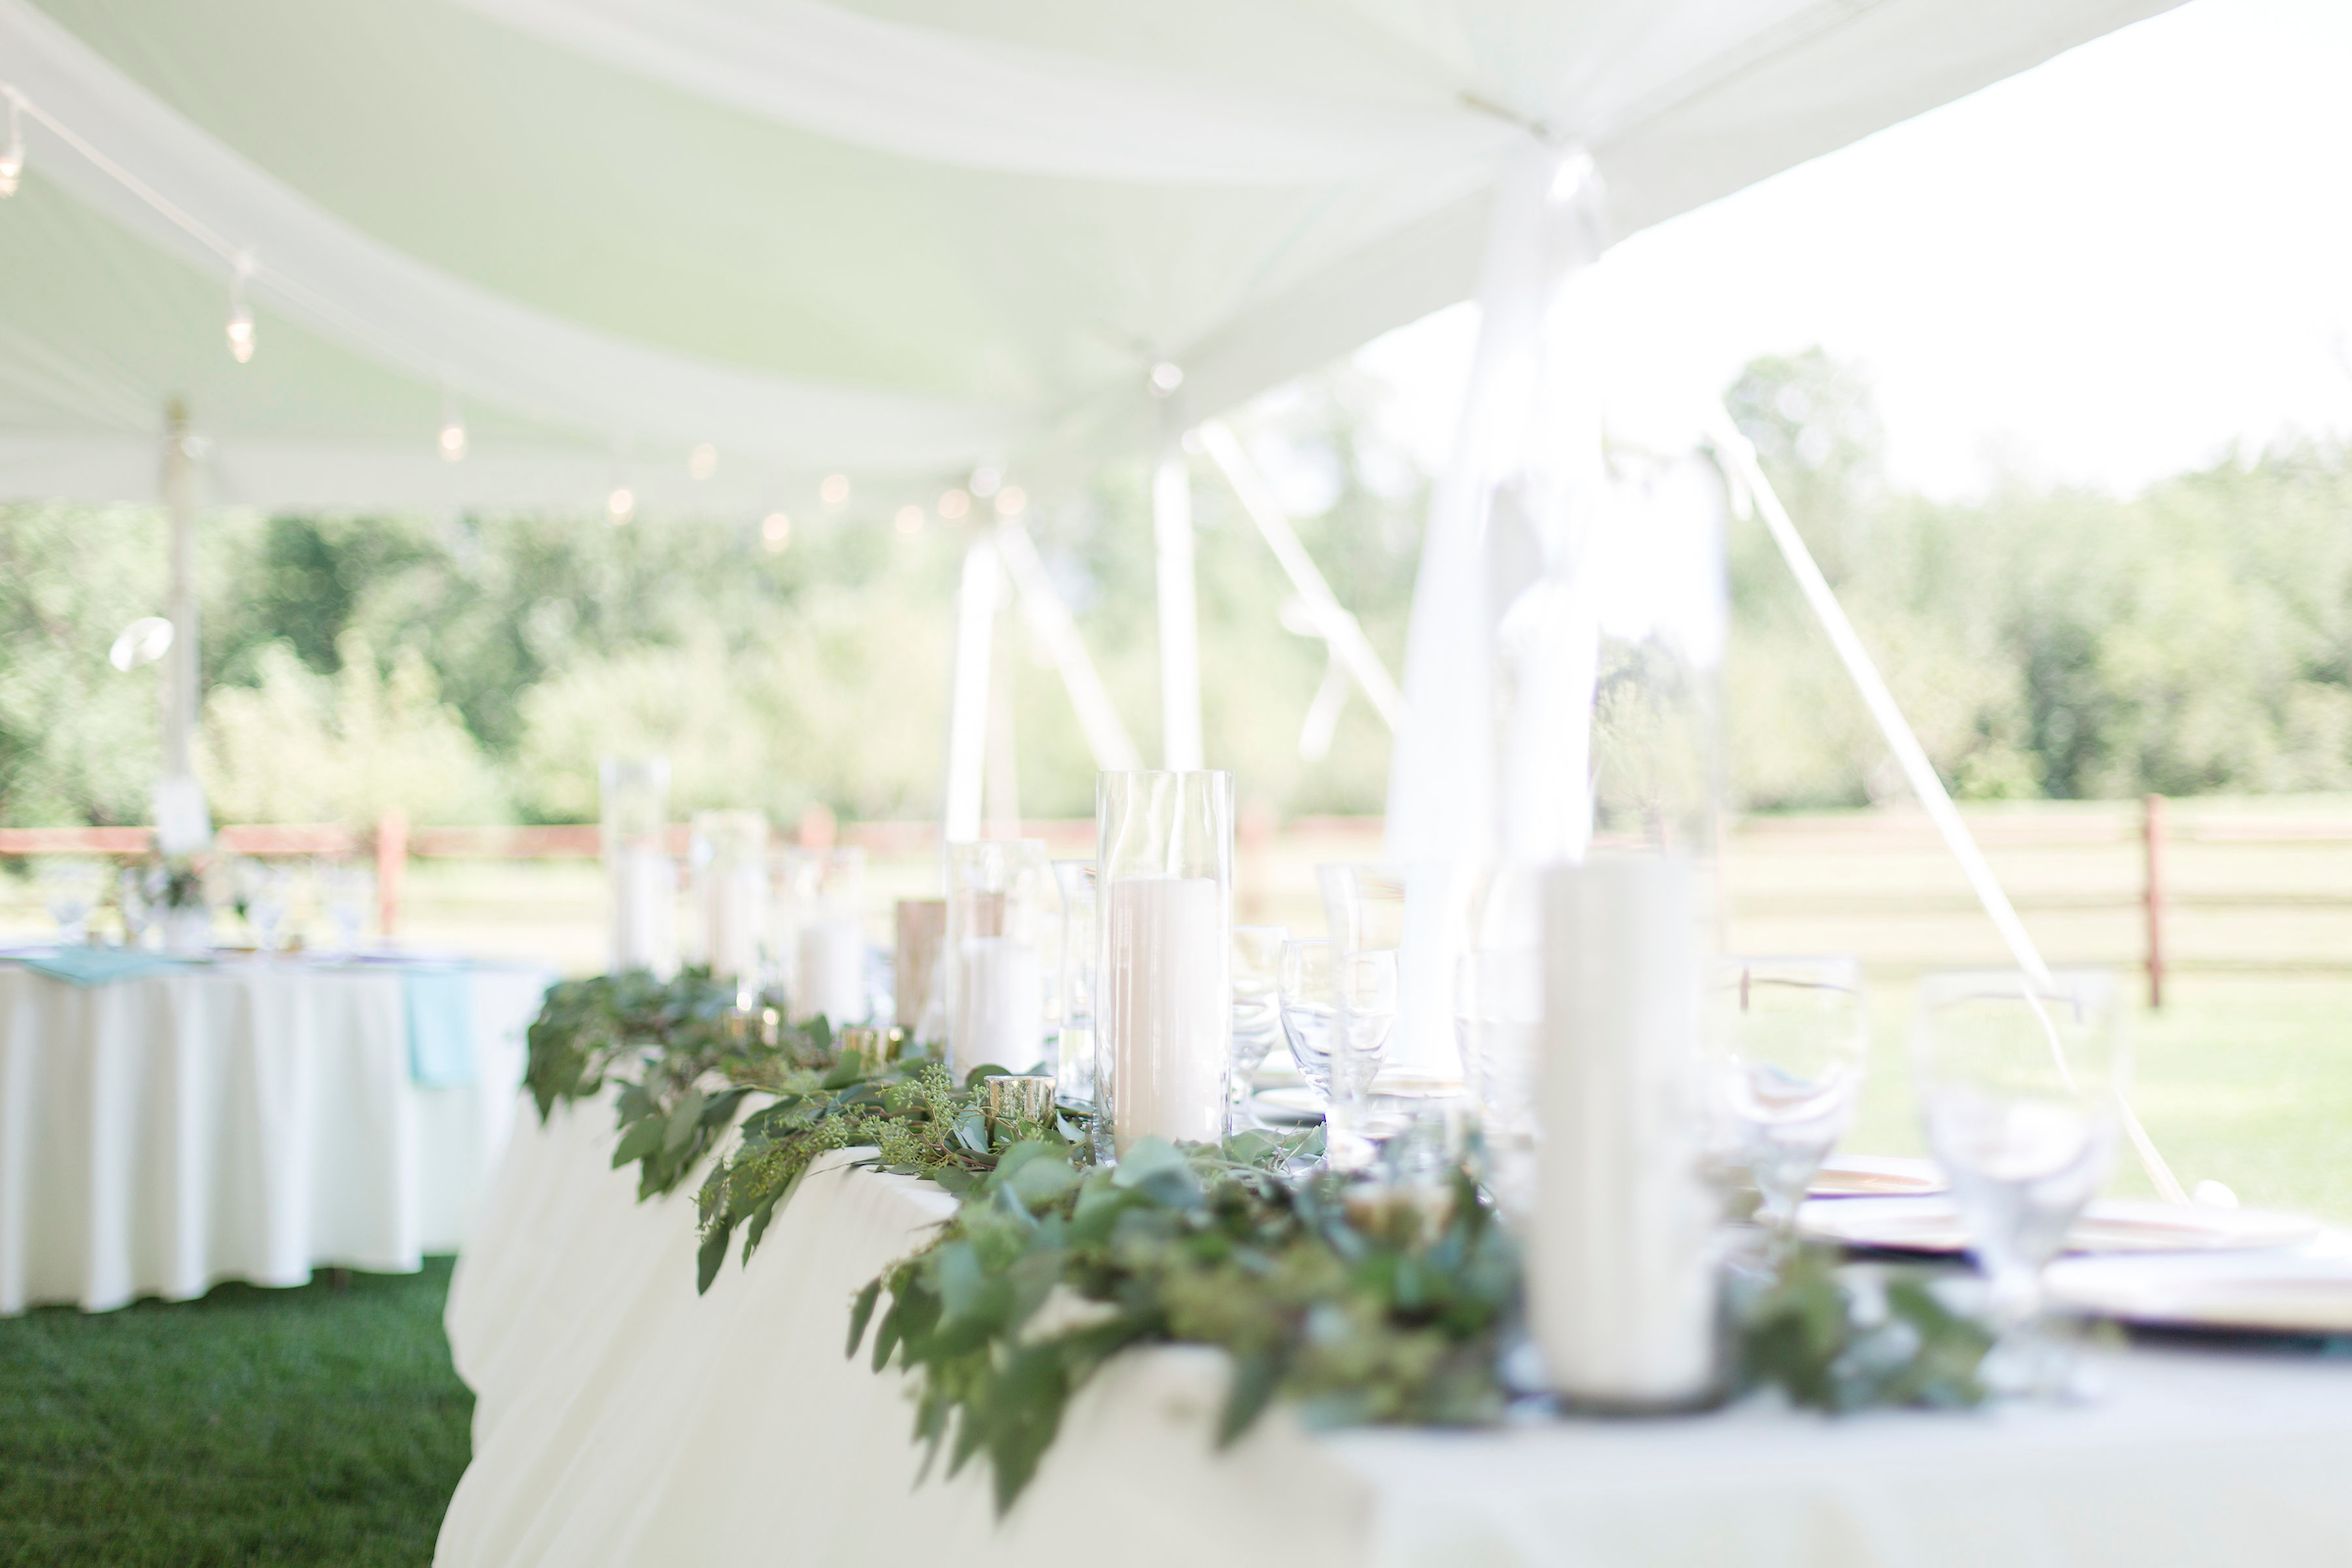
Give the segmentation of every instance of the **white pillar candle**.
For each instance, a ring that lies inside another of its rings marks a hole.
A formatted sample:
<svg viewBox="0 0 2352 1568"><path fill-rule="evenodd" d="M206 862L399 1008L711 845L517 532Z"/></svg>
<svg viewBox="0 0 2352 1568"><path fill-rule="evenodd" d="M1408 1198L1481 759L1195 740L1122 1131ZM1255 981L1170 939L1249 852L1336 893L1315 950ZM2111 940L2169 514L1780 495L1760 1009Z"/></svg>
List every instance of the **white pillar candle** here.
<svg viewBox="0 0 2352 1568"><path fill-rule="evenodd" d="M1530 1309L1553 1389L1572 1400L1619 1409L1669 1408L1704 1399L1715 1384L1717 1287L1711 1240L1715 1206L1702 1175L1700 969L1694 868L1686 857L1604 856L1548 873L1544 889L1544 1020L1538 1094L1543 1132L1530 1277Z"/></svg>
<svg viewBox="0 0 2352 1568"><path fill-rule="evenodd" d="M1036 945L1015 937L982 936L965 939L956 956L960 968L957 996L962 1025L950 1033L956 1046L951 1065L959 1078L977 1065L992 1063L1018 1072L1037 1063L1042 1047L1044 1024L1042 969Z"/></svg>
<svg viewBox="0 0 2352 1568"><path fill-rule="evenodd" d="M756 978L759 969L760 918L766 894L764 870L756 862L716 868L709 876L704 892L707 959L715 978Z"/></svg>
<svg viewBox="0 0 2352 1568"><path fill-rule="evenodd" d="M656 845L624 844L612 851L611 869L612 925L612 968L616 971L643 967L665 977L675 966L673 932L676 887L674 862L662 849Z"/></svg>
<svg viewBox="0 0 2352 1568"><path fill-rule="evenodd" d="M865 945L862 929L857 919L833 915L807 921L799 929L797 945L797 988L789 993L795 1021L805 1021L821 1014L837 1027L864 1019L870 1011L864 982Z"/></svg>
<svg viewBox="0 0 2352 1568"><path fill-rule="evenodd" d="M1218 1142L1225 1130L1227 1041L1230 1002L1221 890L1212 877L1118 879L1104 885L1102 898L1102 960L1098 979L1098 1026L1112 1048L1110 1084L1115 1139L1121 1152L1144 1135L1188 1142Z"/></svg>

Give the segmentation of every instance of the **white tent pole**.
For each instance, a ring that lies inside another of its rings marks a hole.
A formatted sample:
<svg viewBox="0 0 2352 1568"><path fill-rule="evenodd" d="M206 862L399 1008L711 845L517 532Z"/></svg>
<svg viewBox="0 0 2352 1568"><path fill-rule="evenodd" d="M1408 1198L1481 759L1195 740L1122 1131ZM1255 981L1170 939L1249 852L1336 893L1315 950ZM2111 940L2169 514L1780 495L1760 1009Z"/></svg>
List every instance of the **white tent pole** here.
<svg viewBox="0 0 2352 1568"><path fill-rule="evenodd" d="M1171 436L1164 445L1154 468L1152 488L1160 655L1163 743L1162 766L1169 769L1198 769L1203 765L1194 552L1188 466L1180 441Z"/></svg>
<svg viewBox="0 0 2352 1568"><path fill-rule="evenodd" d="M1404 699L1353 616L1341 606L1248 454L1223 421L1212 419L1199 427L1202 443L1223 473L1296 589L1335 660L1344 665L1393 733L1400 728L1404 717Z"/></svg>
<svg viewBox="0 0 2352 1568"><path fill-rule="evenodd" d="M194 585L196 534L191 452L184 405L175 400L169 406L164 469L164 486L170 528L171 569L169 615L174 629L167 665L163 774L169 780L191 778L200 680L198 608Z"/></svg>
<svg viewBox="0 0 2352 1568"><path fill-rule="evenodd" d="M2051 973L1880 673L1763 470L1753 445L1738 431L1727 410L1719 410L1722 421L1713 436L1718 454L1729 466L1736 482L1751 500L1913 789L2020 968L2037 984L2048 984ZM2186 1194L2127 1103L2122 1108L2122 1121L2154 1186L2168 1201L2186 1202Z"/></svg>
<svg viewBox="0 0 2352 1568"><path fill-rule="evenodd" d="M1044 568L1026 529L1016 519L1003 520L996 529L998 553L1019 595L1024 614L1053 658L1063 680L1098 767L1108 772L1141 768L1141 756L1105 691L1065 604Z"/></svg>
<svg viewBox="0 0 2352 1568"><path fill-rule="evenodd" d="M977 841L980 829L987 738L993 623L1002 595L1002 569L993 537L983 533L967 551L959 586L943 824L944 840L951 844Z"/></svg>

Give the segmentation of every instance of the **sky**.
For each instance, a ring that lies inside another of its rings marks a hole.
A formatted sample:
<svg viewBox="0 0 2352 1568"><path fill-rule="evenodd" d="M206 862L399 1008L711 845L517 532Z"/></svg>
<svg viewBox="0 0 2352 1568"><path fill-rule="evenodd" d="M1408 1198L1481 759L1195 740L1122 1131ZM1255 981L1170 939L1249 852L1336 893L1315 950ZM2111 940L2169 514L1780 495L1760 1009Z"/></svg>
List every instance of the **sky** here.
<svg viewBox="0 0 2352 1568"><path fill-rule="evenodd" d="M1887 430L1890 478L1938 498L1980 495L2005 474L2130 494L2166 475L2210 465L2235 446L2253 452L2288 432L2352 433L2352 0L2190 0L2189 4L2089 43L2027 73L1623 241L1577 283L1577 297L1613 319L1603 375L1637 397L1644 380L1721 390L1752 357L1820 346L1869 378ZM1392 434L1434 469L1449 448L1477 317L1463 305L1388 335L1356 356L1393 389L1383 419Z"/></svg>

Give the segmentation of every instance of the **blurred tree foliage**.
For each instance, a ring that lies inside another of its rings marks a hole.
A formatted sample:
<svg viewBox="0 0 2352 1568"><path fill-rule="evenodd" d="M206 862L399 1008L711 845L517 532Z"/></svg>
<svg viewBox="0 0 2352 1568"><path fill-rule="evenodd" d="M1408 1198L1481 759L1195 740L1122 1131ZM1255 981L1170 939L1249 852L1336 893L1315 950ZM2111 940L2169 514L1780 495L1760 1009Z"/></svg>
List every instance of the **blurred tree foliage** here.
<svg viewBox="0 0 2352 1568"><path fill-rule="evenodd" d="M883 509L857 498L839 513L795 515L790 548L771 553L753 521L207 516L202 545L207 776L222 819L364 819L396 801L417 821L592 819L600 756L659 750L672 758L676 809L748 804L789 821L813 801L858 817L924 815L938 807L956 581L970 528L933 519L904 537ZM1962 794L1979 798L2352 788L2352 447L2302 442L2173 479L2129 500L2016 483L1970 503L1932 503L1889 486L1868 388L1818 351L1755 362L1730 401L1933 755ZM0 509L0 822L143 821L159 738L155 671L114 672L104 654L122 625L164 608L164 528L146 509ZM1321 642L1283 629L1289 586L1213 469L1200 463L1194 486L1208 753L1240 774L1244 796L1289 813L1381 809L1389 737L1355 694L1326 757L1301 758L1298 728L1325 667ZM1377 433L1378 386L1345 369L1260 402L1239 427L1282 488L1302 539L1393 669L1399 668L1428 479ZM1736 643L1729 676L1735 785L1753 808L1860 804L1900 790L1884 749L1759 527L1740 522L1731 530ZM1106 468L1082 490L1038 495L1025 519L1145 757L1157 753L1156 634L1148 474L1140 462ZM1032 816L1091 811L1094 765L1061 686L1013 607L998 642L1013 672L1023 807Z"/></svg>

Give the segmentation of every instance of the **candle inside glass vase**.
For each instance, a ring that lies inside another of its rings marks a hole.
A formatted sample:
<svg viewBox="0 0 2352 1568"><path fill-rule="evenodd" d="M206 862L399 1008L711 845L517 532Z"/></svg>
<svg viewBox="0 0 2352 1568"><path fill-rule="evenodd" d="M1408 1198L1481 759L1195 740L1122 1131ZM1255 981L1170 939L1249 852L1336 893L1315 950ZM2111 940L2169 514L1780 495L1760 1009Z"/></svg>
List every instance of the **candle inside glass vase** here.
<svg viewBox="0 0 2352 1568"><path fill-rule="evenodd" d="M1100 945L1097 1007L1097 1096L1119 1152L1147 1135L1181 1142L1218 1142L1224 1133L1227 1099L1233 820L1230 773L1139 771L1102 773L1098 793Z"/></svg>
<svg viewBox="0 0 2352 1568"><path fill-rule="evenodd" d="M949 1064L958 1077L985 1063L1019 1071L1039 1063L1043 1050L1045 1023L1042 940L1051 873L1042 840L982 842L950 846L947 949Z"/></svg>

